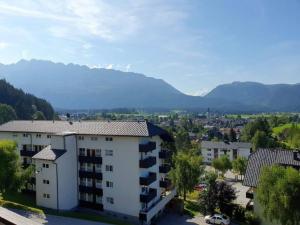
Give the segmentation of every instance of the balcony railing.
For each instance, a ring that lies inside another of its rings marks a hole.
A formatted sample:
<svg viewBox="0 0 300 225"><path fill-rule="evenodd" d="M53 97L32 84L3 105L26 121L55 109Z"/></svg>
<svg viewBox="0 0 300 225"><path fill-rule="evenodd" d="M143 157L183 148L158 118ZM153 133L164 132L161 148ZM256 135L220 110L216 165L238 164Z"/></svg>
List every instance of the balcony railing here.
<svg viewBox="0 0 300 225"><path fill-rule="evenodd" d="M155 189L150 188L148 192L146 193L141 194L140 197L140 201L144 203L148 203L154 199L157 195L157 190Z"/></svg>
<svg viewBox="0 0 300 225"><path fill-rule="evenodd" d="M20 153L21 156L24 156L31 157L38 153L37 151L27 150L21 150Z"/></svg>
<svg viewBox="0 0 300 225"><path fill-rule="evenodd" d="M140 185L144 185L147 186L156 181L157 178L156 173L154 173L150 172L147 177L140 177Z"/></svg>
<svg viewBox="0 0 300 225"><path fill-rule="evenodd" d="M139 163L141 169L142 168L149 168L156 164L156 157L152 156L149 157L144 159L141 159Z"/></svg>
<svg viewBox="0 0 300 225"><path fill-rule="evenodd" d="M80 199L79 204L82 208L83 207L89 208L97 210L101 210L102 212L103 208L103 204L99 203L92 202L81 200Z"/></svg>
<svg viewBox="0 0 300 225"><path fill-rule="evenodd" d="M159 172L162 173L167 173L171 170L171 166L168 164L164 164L159 167Z"/></svg>
<svg viewBox="0 0 300 225"><path fill-rule="evenodd" d="M103 189L101 188L94 187L90 187L82 185L79 185L79 192L89 193L92 194L96 194L102 196L103 194Z"/></svg>
<svg viewBox="0 0 300 225"><path fill-rule="evenodd" d="M102 180L102 173L100 172L96 172L90 171L80 170L79 173L79 177L82 178L89 178Z"/></svg>
<svg viewBox="0 0 300 225"><path fill-rule="evenodd" d="M93 163L102 164L102 157L90 156L79 156L79 162L82 163Z"/></svg>
<svg viewBox="0 0 300 225"><path fill-rule="evenodd" d="M160 187L162 188L169 189L171 187L171 183L172 184L170 179L163 179L165 180L160 180Z"/></svg>
<svg viewBox="0 0 300 225"><path fill-rule="evenodd" d="M159 153L159 158L162 159L167 159L171 157L172 153L170 150L169 150L163 149L165 150L161 150Z"/></svg>
<svg viewBox="0 0 300 225"><path fill-rule="evenodd" d="M139 152L143 152L143 153L155 150L156 148L156 142L149 142L145 144L139 144Z"/></svg>

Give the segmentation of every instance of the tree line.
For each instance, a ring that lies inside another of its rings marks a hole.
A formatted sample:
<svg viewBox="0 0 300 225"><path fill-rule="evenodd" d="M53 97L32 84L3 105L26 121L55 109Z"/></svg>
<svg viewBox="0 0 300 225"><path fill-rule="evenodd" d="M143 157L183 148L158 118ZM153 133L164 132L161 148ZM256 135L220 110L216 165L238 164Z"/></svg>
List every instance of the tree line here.
<svg viewBox="0 0 300 225"><path fill-rule="evenodd" d="M0 82L0 122L1 124L10 120L17 119L22 119L26 120L31 119L53 119L54 115L54 110L50 103L43 99L38 98L33 95L23 92L21 89L17 89L3 79Z"/></svg>

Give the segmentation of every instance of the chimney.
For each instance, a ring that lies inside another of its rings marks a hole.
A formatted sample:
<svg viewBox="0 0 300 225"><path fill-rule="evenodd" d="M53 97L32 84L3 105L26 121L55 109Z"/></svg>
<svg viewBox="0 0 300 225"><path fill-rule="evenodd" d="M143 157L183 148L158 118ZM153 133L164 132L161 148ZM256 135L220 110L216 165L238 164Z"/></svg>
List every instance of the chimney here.
<svg viewBox="0 0 300 225"><path fill-rule="evenodd" d="M293 152L294 154L294 160L299 161L300 161L300 151L298 150Z"/></svg>

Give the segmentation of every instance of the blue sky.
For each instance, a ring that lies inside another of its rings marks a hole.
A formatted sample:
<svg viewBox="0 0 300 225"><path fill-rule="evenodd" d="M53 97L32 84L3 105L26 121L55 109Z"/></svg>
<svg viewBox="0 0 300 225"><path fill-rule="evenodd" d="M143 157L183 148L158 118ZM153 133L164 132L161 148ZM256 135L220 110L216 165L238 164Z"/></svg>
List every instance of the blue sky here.
<svg viewBox="0 0 300 225"><path fill-rule="evenodd" d="M0 0L0 62L5 64L15 62L21 59L46 59L56 62L84 64L93 67L101 67L142 73L154 77L163 79L184 93L195 95L200 95L207 92L219 84L235 81L256 81L266 83L295 83L300 82L300 0L294 0L160 0L112 0L108 1L94 0Z"/></svg>

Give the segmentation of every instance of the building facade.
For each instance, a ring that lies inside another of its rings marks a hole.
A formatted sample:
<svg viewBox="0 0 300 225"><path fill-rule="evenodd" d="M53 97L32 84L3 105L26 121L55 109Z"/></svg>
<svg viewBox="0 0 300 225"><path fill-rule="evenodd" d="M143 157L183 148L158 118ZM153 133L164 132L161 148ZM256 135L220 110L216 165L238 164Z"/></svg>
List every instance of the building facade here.
<svg viewBox="0 0 300 225"><path fill-rule="evenodd" d="M211 164L213 160L222 156L223 155L227 155L231 161L232 160L233 160L240 156L240 157L244 157L248 158L252 151L252 147L251 143L241 142L225 142L219 141L221 142L211 141L202 141L201 144L201 153L203 157L203 161L208 164Z"/></svg>
<svg viewBox="0 0 300 225"><path fill-rule="evenodd" d="M35 164L36 174L26 188L35 192L37 205L52 209L65 210L70 210L79 206L93 209L126 219L139 221L143 224L148 224L160 214L171 199L175 196L176 192L167 176L170 169L169 159L171 155L170 151L161 147L163 141L173 141L168 133L162 129L146 121L124 122L117 121L87 122L47 121L12 121L0 126L0 139L11 139L16 141L24 166Z"/></svg>

